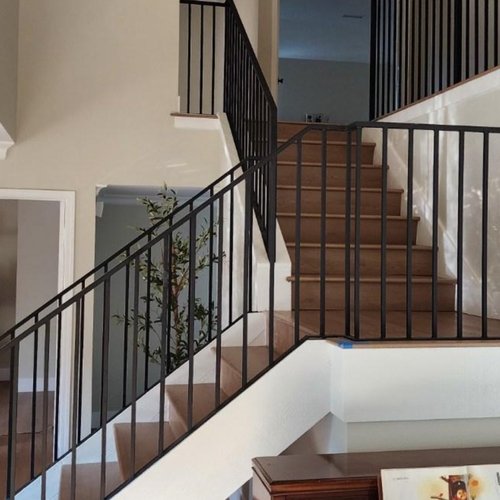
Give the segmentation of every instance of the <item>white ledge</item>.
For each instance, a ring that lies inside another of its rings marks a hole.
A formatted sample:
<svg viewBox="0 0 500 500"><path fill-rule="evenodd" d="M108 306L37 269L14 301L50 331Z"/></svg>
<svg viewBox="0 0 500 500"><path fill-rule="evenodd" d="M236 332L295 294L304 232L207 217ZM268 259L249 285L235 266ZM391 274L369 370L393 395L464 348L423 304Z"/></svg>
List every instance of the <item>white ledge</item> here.
<svg viewBox="0 0 500 500"><path fill-rule="evenodd" d="M218 116L214 115L194 114L193 115L178 113L173 113L170 115L174 117L174 124L175 128L181 129L204 130L220 130L220 123Z"/></svg>
<svg viewBox="0 0 500 500"><path fill-rule="evenodd" d="M0 122L0 160L5 160L7 156L7 151L14 145L14 141L13 140L5 129Z"/></svg>
<svg viewBox="0 0 500 500"><path fill-rule="evenodd" d="M0 160L4 160L6 159L8 150L14 145L14 141L0 141Z"/></svg>

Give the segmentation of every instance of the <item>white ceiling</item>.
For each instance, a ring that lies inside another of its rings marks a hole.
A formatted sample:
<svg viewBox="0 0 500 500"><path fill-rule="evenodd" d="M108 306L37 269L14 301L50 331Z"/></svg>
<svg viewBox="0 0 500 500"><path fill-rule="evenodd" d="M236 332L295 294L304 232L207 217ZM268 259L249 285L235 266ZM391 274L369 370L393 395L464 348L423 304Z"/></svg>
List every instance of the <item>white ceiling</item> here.
<svg viewBox="0 0 500 500"><path fill-rule="evenodd" d="M328 60L351 62L369 62L370 18L370 0L281 0L280 29L280 58ZM363 19L345 18L344 15L363 16Z"/></svg>

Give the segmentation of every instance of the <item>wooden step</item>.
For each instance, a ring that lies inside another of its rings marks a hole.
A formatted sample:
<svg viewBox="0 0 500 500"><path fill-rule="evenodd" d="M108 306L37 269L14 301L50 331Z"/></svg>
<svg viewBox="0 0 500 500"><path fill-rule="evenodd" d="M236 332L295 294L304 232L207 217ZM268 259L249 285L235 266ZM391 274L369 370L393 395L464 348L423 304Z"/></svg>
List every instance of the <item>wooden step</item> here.
<svg viewBox="0 0 500 500"><path fill-rule="evenodd" d="M301 168L301 185L303 189L305 186L318 187L322 186L322 166L317 162L304 162ZM361 165L361 187L368 188L381 188L382 184L382 167L369 164ZM283 185L297 185L297 166L295 161L278 161L277 174L278 184ZM345 164L340 164L328 163L326 170L326 182L328 187L346 187L346 168ZM356 187L356 170L354 166L351 169L351 187Z"/></svg>
<svg viewBox="0 0 500 500"><path fill-rule="evenodd" d="M280 141L285 141L304 129L309 126L314 125L313 123L301 122L278 122L278 137ZM347 132L342 131L327 130L327 141L345 142L347 139ZM310 140L322 140L322 130L313 130L308 132L307 132L304 138Z"/></svg>
<svg viewBox="0 0 500 500"><path fill-rule="evenodd" d="M242 385L242 347L223 347L221 361L221 384L225 393L231 395L238 391ZM247 365L248 381L252 380L256 376L262 372L268 366L269 358L269 348L266 346L249 346L248 350Z"/></svg>
<svg viewBox="0 0 500 500"><path fill-rule="evenodd" d="M295 311L274 311L274 349L278 356L283 354L295 345L295 338L296 334L294 321L293 320ZM299 340L305 337L318 336L316 328L310 328L306 324L299 323Z"/></svg>
<svg viewBox="0 0 500 500"><path fill-rule="evenodd" d="M300 275L300 310L320 310L320 277L316 275ZM387 310L396 311L406 310L406 276L391 276L386 279ZM430 311L432 307L432 278L416 276L412 278L413 302L413 311ZM360 281L360 307L364 310L376 310L380 308L381 279L373 277L362 277ZM343 310L345 306L345 281L343 277L327 276L325 288L326 306L327 310ZM453 311L455 307L455 292L456 284L455 280L446 278L438 278L438 311ZM295 307L295 291L296 281L293 276L288 279L293 283L292 292L293 307ZM353 285L351 291L351 300L353 300Z"/></svg>
<svg viewBox="0 0 500 500"><path fill-rule="evenodd" d="M375 340L380 338L381 315L379 311L360 311L360 338L364 340ZM413 338L424 339L430 339L432 334L432 313L427 311L416 311L411 314L412 332ZM386 315L386 333L388 338L405 338L407 333L406 326L406 311L388 311ZM442 312L437 313L438 327L438 339L444 339L457 338L457 312ZM343 337L347 331L345 324L345 310L325 312L325 333L329 336ZM293 341L291 336L294 331L294 311L276 311L274 319L284 325L289 324L288 330L279 326L280 336L280 342L290 347ZM300 311L300 328L304 331L312 332L311 336L318 336L320 329L320 311L305 311ZM463 314L463 334L465 338L481 338L482 317ZM491 338L500 338L500 320L488 319L488 331ZM351 334L354 335L354 313L351 308ZM289 337L284 336L289 331Z"/></svg>
<svg viewBox="0 0 500 500"><path fill-rule="evenodd" d="M360 272L362 276L375 276L380 275L381 265L381 245L361 245L360 252ZM300 268L301 273L310 274L320 274L320 268L321 248L319 244L309 244L305 243L301 245ZM386 249L387 275L406 275L406 245L388 245ZM329 274L342 276L345 272L345 244L328 244L325 249L326 267ZM432 248L416 245L412 247L412 265L413 275L430 276L432 272ZM287 246L292 263L292 269L295 274L295 244L290 242ZM355 250L351 246L351 272L354 273L354 258Z"/></svg>
<svg viewBox="0 0 500 500"><path fill-rule="evenodd" d="M166 388L166 395L170 404L169 421L175 434L179 436L188 431L188 385L168 385ZM216 387L214 383L193 384L193 425L199 422L209 415L215 408L215 393ZM227 400L227 394L221 390L221 401Z"/></svg>
<svg viewBox="0 0 500 500"><path fill-rule="evenodd" d="M135 440L135 473L156 457L158 456L159 426L159 422L137 422L135 430L136 435ZM132 447L131 438L131 433L132 427L130 423L120 423L114 425L114 434L121 476L126 479L130 478L133 473L131 459L131 451ZM163 425L164 438L163 441L163 449L165 449L174 442L177 437L174 433L170 424L166 421Z"/></svg>
<svg viewBox="0 0 500 500"><path fill-rule="evenodd" d="M31 462L32 440L31 434L16 434L16 472L15 483L18 490L30 482L32 478L31 473ZM53 430L51 427L47 434L47 449L45 461L43 461L43 447L44 433L35 433L35 452L34 471L36 476L41 473L43 463L47 464L51 464L53 460ZM6 498L6 484L7 476L5 472L7 470L8 448L8 436L0 436L0 498Z"/></svg>
<svg viewBox="0 0 500 500"><path fill-rule="evenodd" d="M361 213L366 214L380 214L382 203L382 190L375 188L362 188L360 193L361 207ZM306 186L301 189L301 211L309 213L321 212L322 205L321 201L322 191L321 187L310 187ZM326 190L326 212L332 214L341 214L345 213L346 207L346 192L345 188L328 187ZM285 185L279 185L277 203L278 211L283 212L294 212L296 204L296 195L297 191L295 186ZM401 198L403 193L403 189L388 189L387 194L387 215L400 215L401 209ZM356 199L356 190L351 188L351 209L354 211Z"/></svg>
<svg viewBox="0 0 500 500"><path fill-rule="evenodd" d="M33 392L18 392L17 421L17 434L32 433L32 428L33 414L32 410ZM10 382L0 382L0 408L4 408L8 410L0 412L0 436L8 435L8 413L10 392L9 394ZM43 414L42 410L44 401L44 396L42 391L35 394L36 407L37 409L35 417L35 432L41 432L43 425ZM48 429L54 425L54 391L48 392Z"/></svg>
<svg viewBox="0 0 500 500"><path fill-rule="evenodd" d="M361 244L380 244L381 236L381 217L373 215L361 215L360 224ZM320 243L321 216L317 214L301 213L301 243ZM401 245L406 243L406 234L407 218L398 216L387 216L387 244ZM345 243L345 215L326 215L326 243ZM292 213L278 213L279 224L286 243L295 243L296 239L295 227L296 223L296 215ZM412 219L413 243L416 244L416 236L419 217ZM355 241L355 226L354 217L351 217L351 242Z"/></svg>
<svg viewBox="0 0 500 500"><path fill-rule="evenodd" d="M327 144L327 163L345 163L347 159L347 154L348 146L345 142L329 141ZM313 140L302 140L302 161L313 161L320 162L322 159L322 150L323 146L321 141ZM373 164L373 155L375 147L375 143L363 143L361 146L361 162L364 164ZM291 146L278 154L278 161L297 161L298 157L298 150L297 146ZM356 146L352 145L351 153L353 164L356 160ZM278 146L282 145L284 141L278 141Z"/></svg>
<svg viewBox="0 0 500 500"><path fill-rule="evenodd" d="M76 465L76 493L73 498L77 500L100 500L101 468L101 463L84 463ZM105 490L107 495L114 491L123 481L119 466L117 462L106 462L106 485ZM59 500L72 500L71 489L72 470L71 465L63 465L61 472Z"/></svg>

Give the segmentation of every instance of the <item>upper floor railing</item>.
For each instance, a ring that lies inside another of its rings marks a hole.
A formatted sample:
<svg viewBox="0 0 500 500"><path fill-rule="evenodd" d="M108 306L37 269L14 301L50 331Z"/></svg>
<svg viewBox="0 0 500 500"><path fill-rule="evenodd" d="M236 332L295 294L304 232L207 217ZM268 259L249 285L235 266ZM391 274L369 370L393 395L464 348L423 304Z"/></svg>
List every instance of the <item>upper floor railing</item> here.
<svg viewBox="0 0 500 500"><path fill-rule="evenodd" d="M497 0L372 0L371 75L371 119L385 115L499 65L499 8Z"/></svg>
<svg viewBox="0 0 500 500"><path fill-rule="evenodd" d="M273 158L277 145L277 107L233 0L222 2L207 2L196 0L181 0L181 45L180 81L181 111L190 114L213 114L220 111L226 113L240 159L256 159ZM274 254L274 243L270 239L274 222L271 215L275 198L273 172L270 164L254 182L254 211L270 256Z"/></svg>

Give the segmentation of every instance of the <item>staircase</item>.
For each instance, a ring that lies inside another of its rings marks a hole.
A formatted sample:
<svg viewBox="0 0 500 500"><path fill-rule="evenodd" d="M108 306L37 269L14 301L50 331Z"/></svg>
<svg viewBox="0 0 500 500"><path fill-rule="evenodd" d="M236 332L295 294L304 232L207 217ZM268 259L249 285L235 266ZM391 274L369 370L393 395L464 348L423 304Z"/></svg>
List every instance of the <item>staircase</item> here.
<svg viewBox="0 0 500 500"><path fill-rule="evenodd" d="M310 409L309 398L325 402L323 381L330 373L315 374L320 357L327 357L328 342L300 342L304 337L337 336L353 340L494 338L499 326L488 319L487 210L483 210L481 295L482 317L462 314L463 281L437 275L438 216L432 222L433 248L417 244L420 220L411 213L407 217L402 210L404 192L401 186L386 189L387 162L375 164L375 142L348 143L346 139L376 128L386 139L390 129L398 129L408 140L408 157L413 157L413 132L420 129L434 136L433 156L439 160L440 133L458 133L457 178L467 156L465 134L482 134L485 139L500 132L497 128L376 122L307 130L295 143L287 140L306 126L302 123L277 123L277 107L233 1L215 2L180 0L186 14L189 49L195 39L201 49L185 58L187 79L186 108L188 113L224 111L241 162L126 246L0 336L0 352L10 360L11 388L7 405L9 432L1 454L7 497L31 498L102 499L133 482L140 483L158 460L173 460L195 431L203 434L246 398L241 397L230 403L270 368L269 378L278 383L264 388L259 407L272 407L262 420L253 418L255 442L262 443L279 426L290 431L275 405L282 391L303 409L292 412L299 417ZM180 253L173 243L181 231L190 236L180 252L186 267L184 352L181 365L172 364L172 330L179 318L172 319L172 270ZM268 313L264 342L253 343L249 335L248 315L255 313L254 286L253 251L263 242L269 288L269 303L259 307ZM275 290L284 284L275 282L277 246L277 219L291 259L292 311L275 312ZM20 352L36 338L33 366L33 387L43 386L43 397L32 397L27 439L22 424L23 396L19 389ZM200 347L197 308L204 301L218 316L210 325L207 342ZM120 371L121 408L111 407L108 398L115 367ZM97 421L91 429L92 411L86 397L94 381L101 390ZM205 297L201 297L197 266L211 255ZM90 373L88 337L101 336L91 347L100 357L100 374ZM198 376L198 359L211 352L213 364L207 381ZM153 393L156 415L139 419L137 409ZM197 229L203 220L210 221L206 239L209 250L197 248ZM242 326L241 344L229 346L223 342L230 328ZM313 355L302 359L301 370L279 370L308 348ZM436 161L430 183L435 200L439 194L439 172ZM215 35L224 17L224 50L220 54ZM322 416L309 414L302 422L304 433ZM151 376L148 352L156 352L159 369ZM487 180L489 151L483 146L483 179ZM457 268L463 264L463 243L457 244ZM199 107L193 108L191 89L199 89ZM125 318L118 334L111 323L115 317ZM282 435L278 447L295 438L292 431ZM48 426L42 425L42 449L39 442L39 415ZM159 342L149 344L154 324ZM112 335L119 335L122 346L109 343ZM193 29L193 20L201 19L199 32ZM211 67L211 78L204 78L204 67ZM281 147L275 168L276 144ZM201 72L190 71L199 61ZM112 301L119 294L121 309ZM282 420L266 427L271 418ZM215 110L217 99L224 104ZM322 364L329 367L331 356ZM280 406L291 408L288 400Z"/></svg>
<svg viewBox="0 0 500 500"><path fill-rule="evenodd" d="M192 426L196 426L208 418L217 409L216 400L217 385L213 383L193 383L193 404L191 417L188 404L189 392L188 384L170 384L166 381L165 396L166 420L163 424L163 447L159 450L159 422L136 422L133 430L131 423L113 423L113 434L118 461L106 463L106 494L113 492L125 482L131 480L137 473L158 457L159 451L165 450L176 442L187 436L191 428L189 421L192 417ZM221 404L242 389L242 355L243 351L241 347L221 347L221 381L219 398ZM102 470L100 463L82 463L75 466L75 499L92 500L101 498L100 483ZM269 351L266 345L248 346L247 352L248 360L248 382L252 381L268 367ZM68 500L72 498L72 465L63 465L61 473L59 500ZM278 319L276 325L287 325L286 319ZM135 449L132 451L132 440L135 433ZM280 338L278 326L276 331L278 340ZM281 353L276 350L275 354L277 359ZM212 350L215 357L215 346ZM279 340L276 345L281 345Z"/></svg>
<svg viewBox="0 0 500 500"><path fill-rule="evenodd" d="M52 459L53 427L53 415L54 393L50 392L48 396L49 422L45 434L43 430L43 419L40 411L33 416L33 408L41 408L43 404L43 392L22 392L19 398L18 405L17 442L17 458L16 483L17 487L21 487L29 481L32 474L39 474L42 469L42 462L49 463ZM8 416L10 384L6 382L0 382L0 470L5 471L7 467L9 422ZM6 484L4 474L0 474L0 498L6 498ZM42 460L43 441L46 437L47 443L46 461Z"/></svg>
<svg viewBox="0 0 500 500"><path fill-rule="evenodd" d="M278 156L278 219L293 265L293 274L288 278L293 284L292 297L296 300L296 289L300 286L299 303L293 303L293 308L300 310L301 325L318 332L320 325L321 266L322 148L321 132L313 131L304 136L302 142L302 159L300 171L300 195L301 211L297 214L297 148L290 147ZM432 305L432 248L417 244L419 217L409 218L401 214L403 189L390 187L387 191L386 295L387 336L400 336L406 327L406 297L407 225L411 225L412 239L412 314L416 332L429 336ZM326 210L324 215L325 233L325 314L326 334L340 336L346 335L345 314L346 286L346 132L333 131L326 134ZM365 338L380 338L381 309L381 264L382 190L383 184L382 167L374 163L375 144L365 142L361 145L360 230L359 266L360 270L360 318ZM437 282L438 296L437 300L441 335L454 334L455 323L454 316L456 280L439 275ZM278 130L279 143L283 144L308 124L279 123ZM351 245L355 240L354 218L356 203L355 162L353 158L351 178ZM350 261L350 281L354 282L354 244ZM300 248L300 268L296 264L297 244ZM352 146L352 158L356 153L356 146ZM300 229L300 241L296 242L298 229ZM353 292L351 287L351 310L353 306Z"/></svg>

